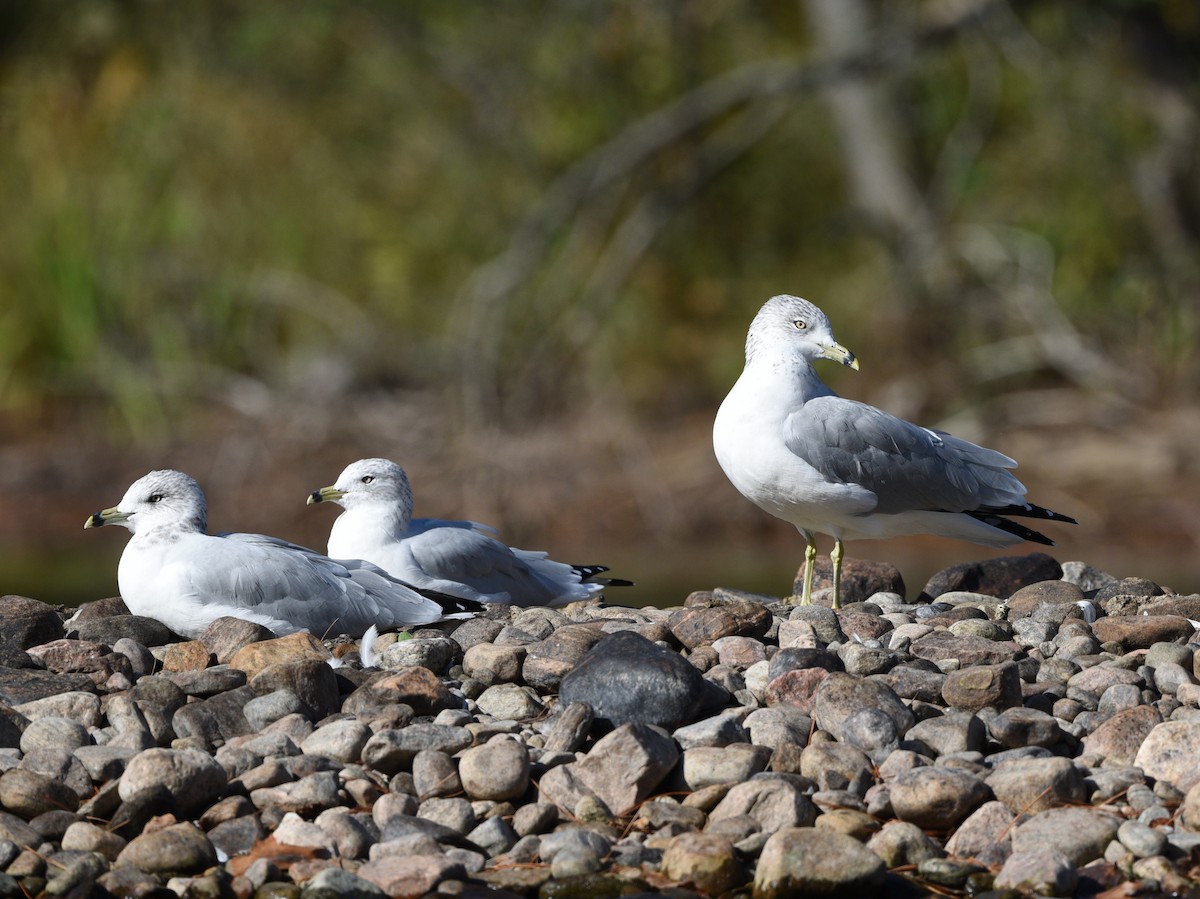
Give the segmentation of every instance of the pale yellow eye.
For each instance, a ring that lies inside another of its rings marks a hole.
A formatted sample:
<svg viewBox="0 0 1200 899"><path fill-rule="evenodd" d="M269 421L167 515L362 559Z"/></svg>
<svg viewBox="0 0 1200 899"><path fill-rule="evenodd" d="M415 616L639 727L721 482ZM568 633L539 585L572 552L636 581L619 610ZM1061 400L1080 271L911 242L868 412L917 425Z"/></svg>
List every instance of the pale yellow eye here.
<svg viewBox="0 0 1200 899"><path fill-rule="evenodd" d="M797 330L804 330L807 326L805 321L800 319L796 319L793 323Z"/></svg>

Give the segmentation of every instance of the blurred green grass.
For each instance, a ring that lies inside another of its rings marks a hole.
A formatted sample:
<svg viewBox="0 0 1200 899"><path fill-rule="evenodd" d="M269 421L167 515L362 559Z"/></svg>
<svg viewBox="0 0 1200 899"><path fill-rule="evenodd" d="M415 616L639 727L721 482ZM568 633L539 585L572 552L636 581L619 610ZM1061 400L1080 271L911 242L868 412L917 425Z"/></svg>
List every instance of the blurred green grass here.
<svg viewBox="0 0 1200 899"><path fill-rule="evenodd" d="M79 404L103 405L114 433L135 437L176 427L243 377L274 391L292 386L314 358L335 361L347 384L447 388L458 376L463 285L508 239L553 180L580 157L665 103L746 62L820 55L796 3L542 4L152 2L96 0L9 7L4 17L4 65L0 72L0 408L21 420ZM960 271L964 293L923 306L920 329L898 319L891 292L902 291L889 248L851 206L842 155L819 97L811 91L787 97L788 110L760 142L679 206L597 321L573 309L627 209L685 168L708 132L691 133L651 157L573 219L588 226L552 234L544 267L514 297L498 331L500 396L529 393L523 406L554 414L597 385L616 386L639 415L651 417L710 406L735 376L747 315L772 292L799 291L836 308L839 333L848 345L887 347L870 377L884 379L928 368L923 405L935 410L971 401L974 392L1044 383L1037 369L993 386L947 381L939 361L1025 327ZM1129 38L1131 27L1151 19L1166 51L1181 52L1197 40L1197 16L1183 2L1018 5L1021 34L974 34L926 50L883 81L900 123L899 145L940 219L939 234L949 244L963 226L998 223L1040 236L1054 256L1053 296L1077 329L1123 365L1148 357L1157 386L1192 385L1197 318L1191 284L1162 259L1137 192L1136 166L1165 138L1147 95L1164 81ZM960 166L947 150L964 127L978 129L978 145ZM1195 99L1195 68L1172 84ZM939 341L889 345L896 331ZM1195 172L1180 197L1195 202Z"/></svg>

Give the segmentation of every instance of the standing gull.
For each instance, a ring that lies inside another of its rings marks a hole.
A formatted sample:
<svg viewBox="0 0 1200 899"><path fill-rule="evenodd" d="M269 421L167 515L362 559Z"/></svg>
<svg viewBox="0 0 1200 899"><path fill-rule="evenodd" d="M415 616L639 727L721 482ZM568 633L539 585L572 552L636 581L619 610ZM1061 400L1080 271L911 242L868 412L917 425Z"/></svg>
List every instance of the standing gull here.
<svg viewBox="0 0 1200 899"><path fill-rule="evenodd" d="M464 599L529 606L561 605L595 596L607 586L628 586L628 581L596 577L609 569L598 565L571 565L550 560L545 553L512 548L491 536L496 530L478 522L412 518L413 494L404 468L389 460L376 458L354 462L341 473L335 484L312 492L307 503L333 502L346 509L334 522L327 547L331 555L366 559L408 583Z"/></svg>
<svg viewBox="0 0 1200 899"><path fill-rule="evenodd" d="M839 608L842 541L926 533L1000 547L1027 541L1053 545L1049 538L1005 516L1027 517L1075 523L1073 519L1025 501L1026 488L1009 472L1017 463L1003 454L938 431L911 424L874 407L837 396L818 376L811 362L825 358L858 370L856 357L834 340L829 320L819 308L801 298L783 295L771 298L755 316L747 336L745 369L717 412L713 436L716 458L733 485L757 506L796 526L806 540L805 570L801 604L810 604L816 551L814 533L833 535L833 605Z"/></svg>
<svg viewBox="0 0 1200 899"><path fill-rule="evenodd" d="M213 620L228 615L262 624L280 635L306 630L319 637L329 632L361 636L370 626L387 627L435 622L445 617L464 617L466 605L449 597L430 599L372 565L356 560L337 561L277 538L252 534L207 534L207 503L197 481L178 471L158 469L134 482L118 505L89 516L85 528L117 523L133 533L117 568L121 595L132 613L156 618L180 635L195 639Z"/></svg>

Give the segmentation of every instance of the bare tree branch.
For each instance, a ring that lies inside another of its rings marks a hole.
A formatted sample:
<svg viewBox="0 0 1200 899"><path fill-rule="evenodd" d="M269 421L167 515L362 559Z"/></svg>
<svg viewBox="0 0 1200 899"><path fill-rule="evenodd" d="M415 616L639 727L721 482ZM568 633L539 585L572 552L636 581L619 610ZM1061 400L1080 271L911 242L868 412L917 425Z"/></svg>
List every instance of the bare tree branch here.
<svg viewBox="0 0 1200 899"><path fill-rule="evenodd" d="M911 33L882 35L876 42L835 57L809 62L793 59L770 60L744 66L709 81L636 122L569 168L547 191L519 225L505 250L472 273L457 300L454 332L460 343L463 414L474 421L487 419L493 400L506 317L512 296L538 272L554 237L584 203L633 171L663 149L700 130L740 106L769 98L804 94L825 85L868 77L906 66L920 49L945 42L985 21L1003 0L976 0L955 16Z"/></svg>

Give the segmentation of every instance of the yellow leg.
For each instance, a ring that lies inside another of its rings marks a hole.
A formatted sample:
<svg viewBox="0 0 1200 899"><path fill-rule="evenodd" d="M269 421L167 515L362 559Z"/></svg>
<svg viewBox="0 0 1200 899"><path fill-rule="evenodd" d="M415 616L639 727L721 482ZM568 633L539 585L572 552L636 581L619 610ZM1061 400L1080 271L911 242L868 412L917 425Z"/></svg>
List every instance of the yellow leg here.
<svg viewBox="0 0 1200 899"><path fill-rule="evenodd" d="M811 534L802 531L806 541L803 587L800 605L811 605L812 588L815 572L815 563L817 552L814 538Z"/></svg>
<svg viewBox="0 0 1200 899"><path fill-rule="evenodd" d="M835 543L834 548L830 555L833 572L833 594L832 609L840 609L841 605L840 600L840 584L841 568L843 557L843 545L840 538L835 538Z"/></svg>

